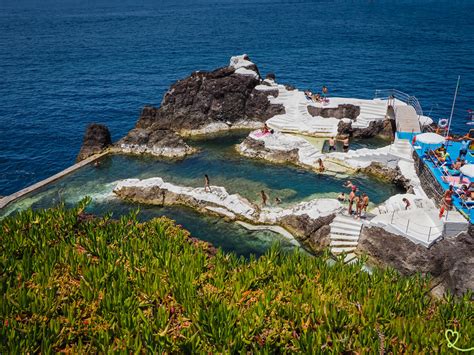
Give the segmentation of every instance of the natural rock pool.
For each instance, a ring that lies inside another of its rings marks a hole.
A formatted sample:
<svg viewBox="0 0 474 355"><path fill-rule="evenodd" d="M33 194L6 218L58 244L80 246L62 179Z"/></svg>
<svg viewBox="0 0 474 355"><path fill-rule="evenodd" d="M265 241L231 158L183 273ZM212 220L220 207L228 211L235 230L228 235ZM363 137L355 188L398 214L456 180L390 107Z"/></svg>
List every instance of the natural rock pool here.
<svg viewBox="0 0 474 355"><path fill-rule="evenodd" d="M116 218L140 207L139 218L144 220L163 215L169 216L190 231L193 236L210 242L226 251L230 251L246 256L252 254L261 255L274 241L281 241L283 248L290 249L294 247L289 241L274 233L265 231L251 232L234 223L228 223L216 217L204 216L187 208L138 205L121 201L112 194L115 181L128 178L146 178L160 176L166 181L185 186L202 187L204 174L208 174L212 185L225 186L229 193L238 193L251 201L259 202L259 191L265 190L273 203L275 197L281 198L283 205L319 197L336 197L340 192L346 190L342 186L348 177L344 175L333 175L319 174L295 167L271 164L242 157L235 151L234 146L242 141L249 132L234 132L211 137L190 139L188 143L200 149L199 153L179 161L158 159L148 156L111 155L101 159L99 167L87 166L45 187L18 200L0 211L0 217L25 208L45 208L50 207L62 201L69 205L73 205L86 196L91 196L92 202L88 208L88 212L101 215L111 211ZM399 188L364 175L360 174L349 177L361 190L367 193L373 203L379 204L392 195L400 192Z"/></svg>

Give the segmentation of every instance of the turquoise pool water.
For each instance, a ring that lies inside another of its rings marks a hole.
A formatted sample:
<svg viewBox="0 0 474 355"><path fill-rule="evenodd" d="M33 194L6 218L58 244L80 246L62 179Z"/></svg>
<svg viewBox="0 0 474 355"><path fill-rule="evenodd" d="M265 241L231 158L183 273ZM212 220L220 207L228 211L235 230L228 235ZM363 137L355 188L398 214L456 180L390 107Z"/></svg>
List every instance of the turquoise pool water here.
<svg viewBox="0 0 474 355"><path fill-rule="evenodd" d="M217 218L200 215L190 209L177 207L161 207L132 204L116 199L112 193L116 181L128 178L146 178L159 176L165 180L177 184L196 187L203 186L203 176L208 173L212 185L225 186L230 193L238 193L254 201L258 201L260 190L265 190L272 200L278 196L283 200L283 204L290 204L317 197L335 197L344 190L342 186L348 176L335 176L318 174L294 167L271 164L242 157L235 152L235 145L243 140L248 132L234 132L205 139L194 138L188 142L199 148L199 153L182 160L163 160L148 156L111 155L103 158L99 167L87 166L59 180L36 192L28 195L5 208L0 215L8 215L20 209L31 208L46 208L62 202L72 206L86 196L90 196L93 200L88 209L92 213L101 215L111 211L117 217L140 207L139 217L145 220L156 216L167 215L189 230L193 236L211 242L227 251L233 251L240 255L261 254L276 240L280 241L283 247L289 249L293 246L285 239L271 232L250 232L233 223L227 223ZM349 178L368 194L374 203L381 203L390 196L400 192L397 188L364 175L356 175Z"/></svg>

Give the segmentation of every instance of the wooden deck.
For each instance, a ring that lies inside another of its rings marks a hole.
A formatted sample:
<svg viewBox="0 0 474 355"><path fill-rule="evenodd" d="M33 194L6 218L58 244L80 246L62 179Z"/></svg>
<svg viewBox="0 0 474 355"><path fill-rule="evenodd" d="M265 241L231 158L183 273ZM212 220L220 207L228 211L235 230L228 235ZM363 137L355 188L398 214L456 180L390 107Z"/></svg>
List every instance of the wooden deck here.
<svg viewBox="0 0 474 355"><path fill-rule="evenodd" d="M420 125L417 113L413 107L408 105L406 106L397 106L395 109L395 115L397 127L397 132L410 133L414 132L416 133L421 131Z"/></svg>

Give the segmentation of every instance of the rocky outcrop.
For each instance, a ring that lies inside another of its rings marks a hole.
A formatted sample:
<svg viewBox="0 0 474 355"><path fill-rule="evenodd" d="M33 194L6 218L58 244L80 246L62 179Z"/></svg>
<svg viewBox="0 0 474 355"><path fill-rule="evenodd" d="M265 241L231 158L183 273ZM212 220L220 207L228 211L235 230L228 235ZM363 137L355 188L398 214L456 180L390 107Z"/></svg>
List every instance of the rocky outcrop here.
<svg viewBox="0 0 474 355"><path fill-rule="evenodd" d="M297 165L299 160L298 152L298 148L294 148L289 150L279 150L269 149L265 147L265 142L261 140L252 139L249 135L242 143L236 147L238 152L243 155L249 157L257 159L261 159L275 163L284 164L293 164Z"/></svg>
<svg viewBox="0 0 474 355"><path fill-rule="evenodd" d="M283 105L270 103L268 96L278 96L278 90L264 86L274 79L275 75L269 75L267 80L262 81L257 66L245 55L230 58L230 65L210 72L196 71L188 77L173 84L163 97L160 107L146 106L143 109L134 129L115 145L118 149L128 153L149 153L157 156L176 157L181 157L194 152L179 136L194 134L203 134L232 129L261 127L263 122L271 117L285 112Z"/></svg>
<svg viewBox="0 0 474 355"><path fill-rule="evenodd" d="M136 128L129 132L126 136L116 143L115 146L125 153L142 154L149 154L157 156L162 156L170 158L175 158L182 157L194 153L196 150L185 143L183 139L176 133L170 130L151 130Z"/></svg>
<svg viewBox="0 0 474 355"><path fill-rule="evenodd" d="M330 227L329 225L335 217L334 213L317 219L312 219L307 215L291 215L283 217L280 222L283 225L294 235L296 236L300 243L310 250L316 253L320 252L329 247L330 241Z"/></svg>
<svg viewBox="0 0 474 355"><path fill-rule="evenodd" d="M183 131L188 132L216 123L223 123L229 126L244 121L257 121L262 122L276 114L284 112L283 106L270 104L267 93L263 91L255 90L255 87L261 83L260 75L255 64L250 61L246 55L232 58L229 66L217 69L211 72L194 72L188 77L173 84L164 96L160 108L150 107L145 107L137 123L136 128L155 130L160 129L169 129L179 132Z"/></svg>
<svg viewBox="0 0 474 355"><path fill-rule="evenodd" d="M308 110L309 114L314 117L319 116L325 118L330 118L330 117L339 119L346 118L354 120L359 116L360 112L360 107L350 104L343 104L336 107L328 107L330 108L322 107L318 107L309 105Z"/></svg>
<svg viewBox="0 0 474 355"><path fill-rule="evenodd" d="M341 120L338 126L338 134L351 136L354 138L368 138L376 136L380 136L384 137L393 138L394 134L393 121L391 120L375 121L371 121L368 127L362 128L353 128L352 123L353 122L349 122Z"/></svg>
<svg viewBox="0 0 474 355"><path fill-rule="evenodd" d="M88 126L85 133L82 146L78 155L76 159L76 162L83 160L95 154L101 153L101 152L112 144L111 137L109 130L105 125L93 123Z"/></svg>
<svg viewBox="0 0 474 355"><path fill-rule="evenodd" d="M372 263L382 267L389 266L394 268L406 276L419 272L423 274L430 274L433 278L432 285L436 294L441 295L449 290L458 295L470 290L474 290L474 275L472 271L474 267L474 239L467 233L455 237L443 239L428 249L420 245L415 244L406 238L388 232L380 228L363 228L356 251L363 254L367 254Z"/></svg>
<svg viewBox="0 0 474 355"><path fill-rule="evenodd" d="M373 162L367 167L359 169L362 172L387 182L392 183L410 193L414 192L413 191L410 180L405 177L401 172L398 166L394 169L382 164L378 162Z"/></svg>
<svg viewBox="0 0 474 355"><path fill-rule="evenodd" d="M315 253L321 252L329 243L329 224L334 218L335 214L341 207L340 203L333 199L317 199L300 203L287 208L275 207L259 207L237 194L229 194L224 187L210 186L211 191L207 192L202 188L195 188L179 186L164 182L161 178L152 178L143 180L133 179L124 180L117 183L114 193L121 198L135 202L162 206L167 205L182 205L193 208L202 213L217 215L229 220L248 222L259 225L279 226L291 232L298 241L309 251Z"/></svg>

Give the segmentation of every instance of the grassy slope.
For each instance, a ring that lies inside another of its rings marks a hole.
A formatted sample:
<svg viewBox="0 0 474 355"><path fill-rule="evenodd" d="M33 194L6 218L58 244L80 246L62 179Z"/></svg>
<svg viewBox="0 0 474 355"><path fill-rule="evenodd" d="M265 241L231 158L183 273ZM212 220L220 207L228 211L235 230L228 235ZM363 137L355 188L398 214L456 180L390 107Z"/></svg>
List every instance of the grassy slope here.
<svg viewBox="0 0 474 355"><path fill-rule="evenodd" d="M161 218L141 224L132 216L113 222L107 218L78 221L83 205L73 210L60 208L37 212L28 211L0 222L0 353L11 352L87 351L152 350L207 352L225 352L245 349L256 352L268 350L341 352L345 350L375 353L381 347L396 352L448 351L444 335L445 328L458 329L462 335L456 345L465 348L474 343L473 304L467 299L435 301L427 297L427 281L419 277L403 278L392 270L377 270L371 275L360 271L360 265L346 266L339 263L332 267L328 266L325 258L315 258L299 254L283 255L275 248L257 260L245 260L219 252L213 257L207 244L192 242L185 231L166 218Z"/></svg>

